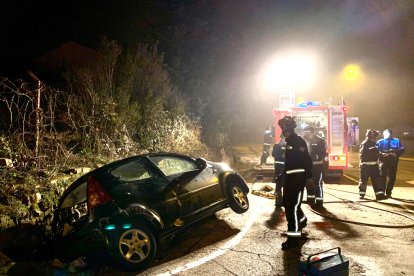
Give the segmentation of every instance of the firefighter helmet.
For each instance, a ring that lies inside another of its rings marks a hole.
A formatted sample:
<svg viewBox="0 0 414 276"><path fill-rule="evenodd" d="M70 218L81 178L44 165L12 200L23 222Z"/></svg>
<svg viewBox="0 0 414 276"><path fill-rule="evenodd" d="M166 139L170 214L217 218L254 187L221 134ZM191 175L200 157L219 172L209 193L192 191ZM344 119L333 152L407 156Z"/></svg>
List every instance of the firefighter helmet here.
<svg viewBox="0 0 414 276"><path fill-rule="evenodd" d="M283 129L292 130L297 126L293 116L284 116L283 118L278 121L278 125Z"/></svg>
<svg viewBox="0 0 414 276"><path fill-rule="evenodd" d="M368 129L366 133L366 137L371 138L375 138L379 135L379 131L374 129Z"/></svg>

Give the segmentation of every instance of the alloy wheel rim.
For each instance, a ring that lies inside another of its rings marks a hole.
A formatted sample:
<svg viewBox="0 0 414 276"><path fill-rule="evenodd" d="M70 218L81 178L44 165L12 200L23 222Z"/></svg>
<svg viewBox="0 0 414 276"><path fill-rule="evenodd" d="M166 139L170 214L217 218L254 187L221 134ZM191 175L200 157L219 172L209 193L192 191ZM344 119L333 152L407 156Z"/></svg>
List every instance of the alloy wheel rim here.
<svg viewBox="0 0 414 276"><path fill-rule="evenodd" d="M241 208L246 209L248 208L247 200L246 196L241 189L237 187L233 187L232 192L233 190L233 197L235 200L235 201Z"/></svg>
<svg viewBox="0 0 414 276"><path fill-rule="evenodd" d="M130 262L135 263L139 263L145 260L149 255L151 249L151 245L149 237L144 231L136 229L131 229L124 232L121 236L119 240L119 250L123 258Z"/></svg>

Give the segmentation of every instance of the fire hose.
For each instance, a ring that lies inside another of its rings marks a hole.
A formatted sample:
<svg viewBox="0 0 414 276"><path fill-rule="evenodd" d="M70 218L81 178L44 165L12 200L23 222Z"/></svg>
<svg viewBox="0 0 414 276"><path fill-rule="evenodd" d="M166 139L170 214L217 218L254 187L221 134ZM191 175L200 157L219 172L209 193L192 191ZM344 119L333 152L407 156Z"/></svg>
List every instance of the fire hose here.
<svg viewBox="0 0 414 276"><path fill-rule="evenodd" d="M341 222L359 225L376 227L385 228L414 228L414 223L406 225L381 224L375 224L349 220L337 218L329 215L324 214L324 213L314 209L315 208L309 208L312 212L322 217ZM381 211L386 212L403 217L412 221L414 221L414 218L399 212L371 206L361 203L362 202L369 202L365 200L363 201L355 201L342 198L335 195L331 193L325 192L325 193L330 195L340 200L345 203L350 203L360 205L369 208ZM347 191L337 189L327 188L328 189L340 191L345 192L349 192ZM338 202L324 202L324 204L336 203Z"/></svg>

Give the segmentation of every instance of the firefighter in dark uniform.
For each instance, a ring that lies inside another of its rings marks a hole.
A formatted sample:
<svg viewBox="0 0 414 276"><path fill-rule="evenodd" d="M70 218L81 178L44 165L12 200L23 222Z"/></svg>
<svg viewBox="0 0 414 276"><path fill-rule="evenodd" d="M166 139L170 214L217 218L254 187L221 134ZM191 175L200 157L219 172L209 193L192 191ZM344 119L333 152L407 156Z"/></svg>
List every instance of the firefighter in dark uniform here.
<svg viewBox="0 0 414 276"><path fill-rule="evenodd" d="M286 144L285 163L284 174L286 178L283 188L283 203L285 208L288 225L288 229L286 233L288 238L282 245L282 249L286 249L297 246L298 240L301 236L302 229L307 226L307 219L301 208L301 203L305 186L314 187L312 175L312 161L309 155L306 142L294 132L296 125L294 118L290 116L286 116L277 122L281 128L283 134L286 138Z"/></svg>
<svg viewBox="0 0 414 276"><path fill-rule="evenodd" d="M266 164L267 158L269 157L270 147L270 146L272 142L273 132L271 127L267 127L264 132L264 137L263 152L261 157L261 161L260 165L265 164Z"/></svg>
<svg viewBox="0 0 414 276"><path fill-rule="evenodd" d="M404 152L404 147L399 139L392 137L392 129L386 129L383 133L384 138L379 140L376 145L380 152L379 161L380 174L383 180L384 185L386 185L386 197L391 197L392 192L396 179L397 170L399 158ZM386 180L388 176L388 181Z"/></svg>
<svg viewBox="0 0 414 276"><path fill-rule="evenodd" d="M378 161L379 155L379 151L376 145L376 141L380 131L373 129L368 129L366 135L366 139L361 143L360 148L360 169L359 190L359 194L361 199L365 197L366 193L367 185L369 178L371 178L372 183L376 198L377 199L384 199L385 197L384 192L385 188L383 184L382 178L380 176L379 165Z"/></svg>
<svg viewBox="0 0 414 276"><path fill-rule="evenodd" d="M307 144L308 150L312 160L313 165L312 168L312 173L315 185L315 189L313 190L307 189L307 201L309 205L316 204L316 207L323 207L323 178L325 167L325 158L327 151L327 146L325 140L317 136L315 132L315 128L311 126L304 127L304 135L303 137Z"/></svg>
<svg viewBox="0 0 414 276"><path fill-rule="evenodd" d="M286 144L283 134L279 137L281 138L279 142L279 143L274 144L272 152L272 155L274 159L274 165L275 177L276 189L275 194L276 198L275 207L279 207L283 206L282 189L285 178L283 173L284 169L285 158Z"/></svg>

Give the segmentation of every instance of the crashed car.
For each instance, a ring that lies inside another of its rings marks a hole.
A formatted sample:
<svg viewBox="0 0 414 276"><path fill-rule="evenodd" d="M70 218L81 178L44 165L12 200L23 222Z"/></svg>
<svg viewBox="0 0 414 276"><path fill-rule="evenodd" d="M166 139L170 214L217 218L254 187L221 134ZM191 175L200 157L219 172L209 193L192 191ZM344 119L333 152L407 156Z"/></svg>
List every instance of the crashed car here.
<svg viewBox="0 0 414 276"><path fill-rule="evenodd" d="M108 164L81 177L68 187L60 199L54 214L52 228L58 247L59 258L68 261L82 257L107 255L111 258L111 263L128 270L143 268L155 258L160 241L173 235L187 226L220 210L229 207L236 213L245 213L249 207L249 201L247 197L249 190L243 178L226 164L209 162L201 158L194 158L178 154L157 153L131 157Z"/></svg>

